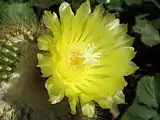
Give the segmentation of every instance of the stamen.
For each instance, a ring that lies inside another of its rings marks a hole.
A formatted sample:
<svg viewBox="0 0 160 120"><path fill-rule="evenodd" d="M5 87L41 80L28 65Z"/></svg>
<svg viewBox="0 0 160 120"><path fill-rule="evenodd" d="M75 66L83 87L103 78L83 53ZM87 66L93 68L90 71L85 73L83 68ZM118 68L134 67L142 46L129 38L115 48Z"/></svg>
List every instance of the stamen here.
<svg viewBox="0 0 160 120"><path fill-rule="evenodd" d="M99 62L98 58L102 57L101 56L101 53L94 53L94 52L96 48L94 44L88 44L86 48L83 50L71 52L68 53L68 61L69 67L71 67L75 69L76 68L77 68L81 67L85 64L89 66L93 65L94 64L98 64Z"/></svg>
<svg viewBox="0 0 160 120"><path fill-rule="evenodd" d="M84 50L83 57L85 57L85 62L84 60L83 64L88 64L89 66L93 64L98 64L99 62L98 58L102 57L101 56L101 55L100 51L99 53L94 53L94 52L96 48L94 44L90 44L86 47L88 48Z"/></svg>

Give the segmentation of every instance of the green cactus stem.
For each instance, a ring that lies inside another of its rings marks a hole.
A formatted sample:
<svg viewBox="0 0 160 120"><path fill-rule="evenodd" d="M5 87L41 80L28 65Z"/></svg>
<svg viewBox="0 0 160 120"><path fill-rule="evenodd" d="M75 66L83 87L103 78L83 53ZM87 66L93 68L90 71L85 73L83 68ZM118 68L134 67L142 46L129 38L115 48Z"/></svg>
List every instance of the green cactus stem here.
<svg viewBox="0 0 160 120"><path fill-rule="evenodd" d="M1 81L5 80L4 81L8 80L12 78L13 69L16 67L16 63L20 60L20 54L17 47L14 46L11 42L7 42L5 43L4 41L0 41L0 81Z"/></svg>

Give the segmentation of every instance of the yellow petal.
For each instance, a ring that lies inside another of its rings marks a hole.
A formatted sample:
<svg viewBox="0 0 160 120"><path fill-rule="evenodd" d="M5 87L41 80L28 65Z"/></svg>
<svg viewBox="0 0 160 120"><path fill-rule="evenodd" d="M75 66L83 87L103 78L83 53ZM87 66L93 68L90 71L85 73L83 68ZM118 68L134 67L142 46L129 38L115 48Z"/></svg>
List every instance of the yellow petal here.
<svg viewBox="0 0 160 120"><path fill-rule="evenodd" d="M44 36L40 36L38 39L38 47L41 51L42 50L48 51L50 47L53 43L53 38L51 36L47 35L42 35Z"/></svg>
<svg viewBox="0 0 160 120"><path fill-rule="evenodd" d="M53 104L59 103L62 99L63 99L64 95L62 92L57 95L50 95L50 97L49 101Z"/></svg>
<svg viewBox="0 0 160 120"><path fill-rule="evenodd" d="M134 38L128 35L124 35L120 37L119 38L116 44L114 45L118 48L119 47L123 47L132 46L133 42L134 42Z"/></svg>
<svg viewBox="0 0 160 120"><path fill-rule="evenodd" d="M88 94L82 93L80 95L80 99L84 102L86 103L87 102L94 100L94 96Z"/></svg>
<svg viewBox="0 0 160 120"><path fill-rule="evenodd" d="M127 34L124 38L123 45L128 46L132 46L133 43L135 38L128 35ZM125 44L124 45L124 43L125 43Z"/></svg>
<svg viewBox="0 0 160 120"><path fill-rule="evenodd" d="M77 84L77 88L82 92L81 95L81 99L83 99L83 101L88 101L92 99L103 98L107 96L112 96L114 95L119 91L123 90L124 86L126 86L127 83L126 82L123 77L114 77L100 76L92 74L86 76L86 79L79 81L79 84Z"/></svg>
<svg viewBox="0 0 160 120"><path fill-rule="evenodd" d="M43 20L45 24L51 31L54 37L58 39L57 37L59 37L61 32L60 29L60 23L58 18L55 12L51 13L50 11L45 11L43 18Z"/></svg>
<svg viewBox="0 0 160 120"><path fill-rule="evenodd" d="M102 17L105 11L105 10L102 4L98 5L97 5L94 10L93 13L94 17L97 18L98 17Z"/></svg>
<svg viewBox="0 0 160 120"><path fill-rule="evenodd" d="M99 41L100 37L103 35L101 31L103 28L104 30L104 22L102 22L103 18L104 9L103 6L100 5L96 7L94 11L94 13L90 13L88 16L86 21L84 22L86 23L82 23L86 26L83 27L83 34L82 34L80 39L79 40L80 42L84 42L91 43L92 40L92 44L93 43L97 41ZM83 17L82 20L84 19Z"/></svg>
<svg viewBox="0 0 160 120"><path fill-rule="evenodd" d="M76 88L74 84L69 84L65 91L65 95L69 97L70 96L78 96L80 93L80 91Z"/></svg>
<svg viewBox="0 0 160 120"><path fill-rule="evenodd" d="M131 47L123 47L119 48L115 50L109 54L102 53L101 59L99 64L94 66L89 69L89 73L94 73L98 75L115 76L126 76L132 73L136 70L137 70L137 69L136 65L130 62L130 61L135 55L134 49Z"/></svg>
<svg viewBox="0 0 160 120"><path fill-rule="evenodd" d="M51 66L53 66L53 62L51 57L50 56L46 56L42 54L37 54L38 60L38 65L36 66L40 67L43 74L43 77L47 77L51 75L52 75L53 72L51 71L53 71Z"/></svg>
<svg viewBox="0 0 160 120"><path fill-rule="evenodd" d="M126 40L127 25L123 24L120 24L119 19L112 19L114 18L113 16L109 14L107 18L106 15L103 19L103 21L101 21L103 24L103 30L105 30L101 33L102 35L101 39L98 41L101 41L101 44L105 44L105 46L118 45L116 46L124 45L125 42L126 44L127 38ZM106 21L110 21L111 22L106 22Z"/></svg>
<svg viewBox="0 0 160 120"><path fill-rule="evenodd" d="M121 91L117 92L115 95L111 96L107 96L105 99L95 100L102 108L111 108L113 103L118 104L124 103L125 98L123 92Z"/></svg>
<svg viewBox="0 0 160 120"><path fill-rule="evenodd" d="M84 16L84 17L88 15L91 11L90 5L90 1L89 0L85 0L87 1L83 3L82 4L78 9L76 12L76 16L80 17L81 15L81 17Z"/></svg>
<svg viewBox="0 0 160 120"><path fill-rule="evenodd" d="M104 17L105 25L107 25L113 21L116 17L115 14L114 14L107 12Z"/></svg>
<svg viewBox="0 0 160 120"><path fill-rule="evenodd" d="M107 97L106 99L98 100L95 101L100 105L101 108L111 108L113 103L112 97Z"/></svg>
<svg viewBox="0 0 160 120"><path fill-rule="evenodd" d="M70 103L71 112L72 114L76 114L76 107L78 100L78 98L76 97L69 97L69 105Z"/></svg>
<svg viewBox="0 0 160 120"><path fill-rule="evenodd" d="M96 90L98 90L105 87L100 86L102 87L98 86L98 83L93 81L92 83L92 80L85 80L87 79L84 80L80 82L78 82L80 83L76 85L76 86L79 90L80 91L82 92L81 96L83 96L85 100L83 101L87 101L88 97L89 99L90 97L91 96L93 97L90 98L94 97L94 96L103 95L98 93L100 92ZM90 96L88 96L86 97L85 98L85 94ZM93 87L92 88L92 89L89 88Z"/></svg>
<svg viewBox="0 0 160 120"><path fill-rule="evenodd" d="M117 104L120 104L125 103L125 96L122 91L120 91L116 93L113 97L113 102Z"/></svg>
<svg viewBox="0 0 160 120"><path fill-rule="evenodd" d="M108 71L105 71L109 73L106 73L111 75L118 76L124 76L129 75L127 74L133 72L134 71L129 72L131 71L127 71L132 69L127 69L131 67L129 66L136 68L130 64L130 60L135 56L134 48L130 47L122 47L118 49L114 51L109 55L105 56L101 62L103 62L100 64L104 65L102 64L108 65ZM102 56L103 58L103 55Z"/></svg>
<svg viewBox="0 0 160 120"><path fill-rule="evenodd" d="M73 17L72 22L72 27L70 33L71 31L71 34L69 44L73 43L74 42L78 42L83 34L86 20L87 20L88 16L91 11L90 4L89 0L85 0L87 1L83 3L82 4L78 10L76 11L76 15Z"/></svg>
<svg viewBox="0 0 160 120"><path fill-rule="evenodd" d="M106 76L106 77L109 76L107 77L111 76L115 77L122 76L128 76L130 74L134 73L138 68L134 63L130 62L128 63L126 63L123 67L121 66L116 65L118 66L115 65L117 64L113 65L99 65L95 66L88 70L88 74L90 75L99 76L103 76L101 77Z"/></svg>
<svg viewBox="0 0 160 120"><path fill-rule="evenodd" d="M84 104L80 107L82 107L82 111L83 115L88 116L90 118L94 116L95 114L95 106L93 102L89 102Z"/></svg>
<svg viewBox="0 0 160 120"><path fill-rule="evenodd" d="M124 70L124 71L123 75L126 76L127 76L134 73L138 68L136 64L132 62L130 62L126 67L125 69L127 70Z"/></svg>
<svg viewBox="0 0 160 120"><path fill-rule="evenodd" d="M67 44L70 39L71 34L70 34L72 23L72 19L74 15L71 8L69 3L65 2L64 2L60 5L59 10L60 15L61 27L61 32L62 32L61 36L61 40L59 40L59 44L63 44L63 47ZM63 49L65 48L61 48L59 49Z"/></svg>
<svg viewBox="0 0 160 120"><path fill-rule="evenodd" d="M66 15L67 17L68 15L68 18L74 17L72 16L74 15L69 3L65 2L64 2L60 5L59 10L60 16L62 21L65 22L65 19L67 19Z"/></svg>
<svg viewBox="0 0 160 120"><path fill-rule="evenodd" d="M55 84L53 83L55 82L53 77L49 77L51 78L48 78L45 84L46 89L47 88L50 99L48 100L53 104L55 104L59 102L63 99L64 95L64 90L63 89L59 87Z"/></svg>

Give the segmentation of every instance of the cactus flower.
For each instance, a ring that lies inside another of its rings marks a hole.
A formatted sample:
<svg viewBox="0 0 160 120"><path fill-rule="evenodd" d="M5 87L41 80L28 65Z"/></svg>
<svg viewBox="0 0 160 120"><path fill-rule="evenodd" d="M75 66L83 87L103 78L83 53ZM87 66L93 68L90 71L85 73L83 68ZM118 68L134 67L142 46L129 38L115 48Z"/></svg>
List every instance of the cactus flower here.
<svg viewBox="0 0 160 120"><path fill-rule="evenodd" d="M111 108L113 103L124 103L124 95L122 91L124 87L128 83L124 80L124 76L127 76L133 73L138 67L131 61L135 55L134 48L131 46L133 42L133 38L126 34L127 30L127 25L121 24L119 23L119 19L115 18L115 15L106 12L102 5L95 6L95 10L91 11L90 4L89 0L86 0L77 10L75 14L73 13L69 3L65 2L62 3L59 8L59 13L60 17L57 16L55 12L52 13L48 11L45 11L43 18L45 24L51 31L52 35L43 35L38 38L38 46L40 50L45 51L38 54L38 65L41 69L42 74L43 77L47 78L46 85L45 83L49 96L49 100L53 105L59 102L65 97L63 96L67 97L69 102L72 114L76 114L76 106L80 104L83 115L90 117L93 117L95 113L95 102L99 104L103 108Z"/></svg>

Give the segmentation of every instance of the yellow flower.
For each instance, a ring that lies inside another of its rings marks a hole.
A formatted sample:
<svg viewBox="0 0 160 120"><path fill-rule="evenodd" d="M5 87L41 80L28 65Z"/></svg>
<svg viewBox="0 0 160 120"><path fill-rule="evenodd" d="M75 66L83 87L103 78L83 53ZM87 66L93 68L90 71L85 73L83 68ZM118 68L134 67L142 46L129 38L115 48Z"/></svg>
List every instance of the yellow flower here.
<svg viewBox="0 0 160 120"><path fill-rule="evenodd" d="M59 9L60 18L54 13L46 11L43 18L45 25L52 31L52 36L46 35L41 36L38 40L38 46L40 50L47 51L38 55L38 66L40 67L44 77L48 77L46 82L46 86L50 99L48 100L54 104L60 102L65 95L69 98L69 102L71 109L71 111L74 115L76 112L76 106L80 103L83 114L89 116L87 117L91 117L95 114L94 107L94 102L96 102L103 108L111 108L112 103L120 103L124 102L124 96L122 91L126 83L123 77L133 73L137 68L135 64L130 61L135 55L134 48L131 47L133 41L132 37L126 35L127 30L127 26L119 23L119 20L115 18L113 14L106 13L102 5L98 5L93 12L91 12L89 0L85 1L76 12L76 14L73 13L70 6L67 2L62 3Z"/></svg>

